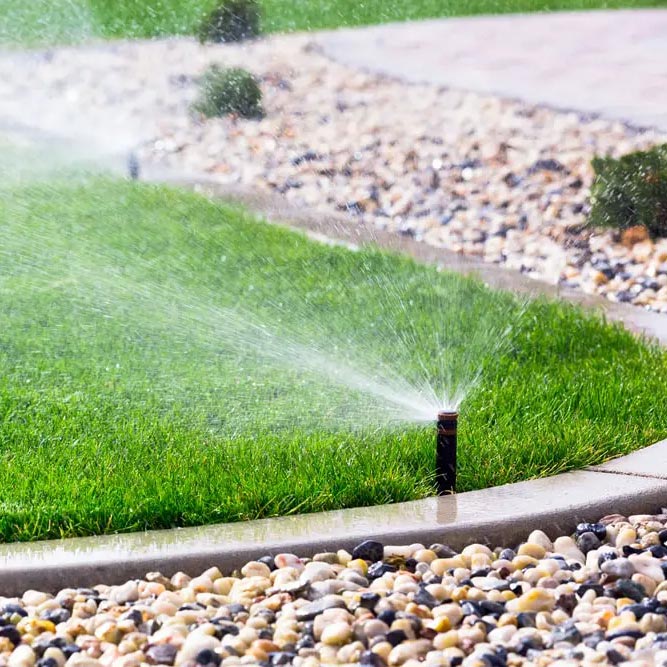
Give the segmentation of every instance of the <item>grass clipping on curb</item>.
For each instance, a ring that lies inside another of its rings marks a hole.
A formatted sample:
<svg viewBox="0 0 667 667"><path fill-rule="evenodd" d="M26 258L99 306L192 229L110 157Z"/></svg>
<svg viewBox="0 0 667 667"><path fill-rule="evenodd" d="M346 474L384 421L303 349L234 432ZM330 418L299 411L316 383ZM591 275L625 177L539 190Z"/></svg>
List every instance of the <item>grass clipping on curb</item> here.
<svg viewBox="0 0 667 667"><path fill-rule="evenodd" d="M436 385L442 378L470 380L483 371L462 405L459 457L460 491L481 488L593 464L653 442L667 435L667 418L659 398L667 393L667 358L661 350L570 306L542 301L522 304L509 294L494 292L475 281L372 249L350 250L316 244L301 235L261 222L241 210L168 188L97 179L75 184L43 183L4 191L0 208L0 314L3 324L0 334L0 539L10 541L200 524L409 500L433 494L434 426L384 424L381 403L330 380L331 363L314 367L307 361L322 353L355 369L384 368L411 380L425 376Z"/></svg>

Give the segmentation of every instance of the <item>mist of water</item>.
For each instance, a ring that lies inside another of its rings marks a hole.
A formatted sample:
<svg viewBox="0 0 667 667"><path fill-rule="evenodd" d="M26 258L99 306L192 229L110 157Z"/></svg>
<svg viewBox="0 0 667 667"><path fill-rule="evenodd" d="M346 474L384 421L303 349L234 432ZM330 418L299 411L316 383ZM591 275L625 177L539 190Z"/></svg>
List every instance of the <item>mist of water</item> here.
<svg viewBox="0 0 667 667"><path fill-rule="evenodd" d="M296 397L289 418L299 422L299 410L307 417L315 410L322 411L322 398L327 404L327 417L352 426L390 425L433 421L439 409L455 410L480 379L482 359L498 352L510 331L471 332L470 347L464 363L453 364L452 355L462 351L448 349L445 326L433 335L441 341L439 359L431 360L429 373L417 347L411 350L424 368L421 377L409 379L377 357L371 346L363 347L356 341L332 340L325 329L307 337L275 320L271 326L241 306L234 308L218 307L198 294L148 282L136 282L123 271L70 254L69 276L55 276L43 265L29 258L22 268L8 254L15 251L3 238L0 260L3 265L14 261L14 270L29 276L22 286L57 294L65 292L83 301L82 308L94 311L104 319L122 320L129 329L149 323L159 329L159 335L174 342L176 350L185 340L213 358L219 353L257 360L260 364L251 364L251 373L268 366L288 370L291 384L294 375L314 378L321 383L346 389L343 393L329 392L326 396ZM172 394L179 384L179 377L153 377L156 390ZM414 345L410 335L388 331L384 338L400 349ZM378 298L391 310L401 306L378 288ZM246 389L238 395L241 407L258 379L251 375ZM30 230L23 229L23 239L39 247L39 233L31 240ZM479 354L479 366L470 360ZM440 367L434 377L433 361ZM0 283L0 289L8 296L6 286ZM455 367L467 367L457 375ZM220 391L226 391L222 377ZM141 363L141 349L136 362Z"/></svg>
<svg viewBox="0 0 667 667"><path fill-rule="evenodd" d="M235 389L236 421L240 424L252 419L252 410L258 408L251 399L262 379L261 369L283 369L287 386L306 384L308 391L300 392L282 418L296 423L309 421L316 411L336 423L331 426L371 426L434 421L439 409L457 410L471 389L478 384L485 364L500 353L512 336L501 321L482 320L466 332L464 342L450 318L458 315L443 311L436 318L426 346L423 333L411 319L412 288L360 259L362 280L371 284L383 311L378 326L363 327L355 336L335 321L325 321L319 316L317 303L306 293L301 304L285 306L280 299L281 290L288 287L291 277L277 271L261 312L240 302L220 306L220 294L204 285L184 285L175 266L174 281L150 278L150 262L101 245L90 247L76 238L76 231L63 229L55 234L36 223L0 230L0 292L9 299L16 288L51 292L55 298L70 298L74 312L97 313L101 322L114 321L129 332L150 330L163 340L174 341L174 357L195 350L195 356L210 358L212 366L220 354L246 361L249 370L245 383ZM180 362L150 370L155 391L178 403L179 376L169 374ZM216 413L216 390L206 393L207 410ZM431 296L434 313L443 303L435 285ZM222 377L217 389L228 394L231 389ZM144 350L137 348L137 364L141 364ZM352 299L354 284L347 286ZM66 258L66 268L57 258Z"/></svg>
<svg viewBox="0 0 667 667"><path fill-rule="evenodd" d="M11 46L18 44L36 45L46 43L78 43L94 35L94 20L86 4L77 0L3 0L2 9L3 16L0 22L0 44Z"/></svg>
<svg viewBox="0 0 667 667"><path fill-rule="evenodd" d="M189 352L213 362L221 354L249 361L249 380L238 392L239 420L258 382L257 368L283 369L288 387L295 382L306 382L312 390L309 402L300 394L285 419L297 420L323 408L337 422L352 424L398 423L432 421L441 409L457 409L479 381L485 364L502 350L511 337L502 321L483 318L465 332L464 341L452 317L469 305L441 298L434 285L430 306L435 314L427 340L421 324L412 323L412 288L360 261L362 280L370 284L383 311L376 322L362 323L356 335L334 321L324 321L313 297L305 293L302 303L285 306L280 299L281 289L290 289L290 277L275 273L275 288L259 311L242 302L221 305L218 293L204 286L186 286L176 278L166 282L152 278L141 258L116 252L102 246L91 249L63 230L47 232L36 224L0 231L1 290L11 299L11 275L22 275L21 290L52 290L54 298L67 298L83 313L97 312L101 322L114 322L131 337L138 331L158 331L161 338L174 341L174 356ZM79 94L73 105L52 100L38 89L28 88L22 100L0 99L0 134L4 134L0 173L4 186L49 180L54 174L76 178L91 172L127 173L127 158L135 145L150 135L150 128L142 124L142 114L115 118L101 130L94 114L86 112L90 100ZM23 39L30 29L33 41L79 42L97 34L94 18L77 0L9 0L5 3L15 35L0 33L0 41L12 43L14 37ZM157 390L176 403L180 378L168 371L178 369L176 358L172 365L156 363L153 379ZM22 58L47 58L39 66L50 66L46 54L16 54L18 68ZM54 242L66 258L66 270L53 260ZM215 413L215 391L206 398ZM221 380L218 390L228 392L230 388ZM444 303L450 303L451 312L441 311ZM349 285L349 297L354 298L353 285Z"/></svg>

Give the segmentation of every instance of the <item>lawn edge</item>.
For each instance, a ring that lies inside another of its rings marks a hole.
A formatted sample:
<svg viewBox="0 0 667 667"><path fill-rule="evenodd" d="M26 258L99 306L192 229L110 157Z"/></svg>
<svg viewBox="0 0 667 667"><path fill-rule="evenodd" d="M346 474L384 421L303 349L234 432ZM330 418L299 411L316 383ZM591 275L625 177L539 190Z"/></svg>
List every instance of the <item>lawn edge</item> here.
<svg viewBox="0 0 667 667"><path fill-rule="evenodd" d="M100 583L113 584L144 577L148 571L159 571L169 577L179 570L195 575L214 565L227 573L262 555L288 552L307 557L319 552L349 549L365 539L377 539L386 545L441 542L458 549L476 541L494 546L517 544L537 527L552 536L568 533L581 521L595 521L603 515L615 513L626 515L655 512L667 503L667 439L642 450L616 459L607 464L544 478L446 496L401 503L189 528L0 545L0 594L13 597L31 589L55 592L67 586L92 586Z"/></svg>
<svg viewBox="0 0 667 667"><path fill-rule="evenodd" d="M421 263L435 265L440 269L478 278L492 289L504 290L532 298L545 297L549 299L566 301L602 315L607 321L619 323L632 333L667 347L667 315L628 304L613 302L600 295L587 294L577 289L563 287L532 278L506 267L489 263L420 241L355 220L353 224L347 216L313 212L290 204L281 195L236 185L225 185L204 174L181 174L171 170L147 169L143 176L145 182L185 188L212 199L240 204L269 222L304 232L311 239L322 243L343 245L352 248L371 244L383 250L405 254Z"/></svg>

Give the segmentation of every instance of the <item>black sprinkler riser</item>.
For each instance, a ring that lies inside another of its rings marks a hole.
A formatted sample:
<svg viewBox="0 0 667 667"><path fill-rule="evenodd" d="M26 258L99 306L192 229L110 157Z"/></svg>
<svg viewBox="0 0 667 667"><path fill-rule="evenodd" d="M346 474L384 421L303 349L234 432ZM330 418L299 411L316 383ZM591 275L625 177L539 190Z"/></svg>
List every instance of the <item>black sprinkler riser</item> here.
<svg viewBox="0 0 667 667"><path fill-rule="evenodd" d="M458 412L443 411L438 413L437 420L436 463L436 484L438 495L454 494L456 490L456 470Z"/></svg>

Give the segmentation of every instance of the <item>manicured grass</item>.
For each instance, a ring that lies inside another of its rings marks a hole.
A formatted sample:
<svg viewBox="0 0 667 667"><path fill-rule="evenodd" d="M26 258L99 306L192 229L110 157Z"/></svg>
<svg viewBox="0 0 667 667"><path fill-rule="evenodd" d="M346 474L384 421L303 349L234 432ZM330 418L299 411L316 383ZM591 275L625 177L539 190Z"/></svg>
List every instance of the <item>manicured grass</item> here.
<svg viewBox="0 0 667 667"><path fill-rule="evenodd" d="M201 18L216 0L56 0L0 0L0 13L5 23L0 25L0 41L39 43L77 41L91 37L146 37L174 34L192 34ZM563 10L579 10L667 6L667 0L392 0L364 0L261 0L264 14L263 26L266 32L308 30L446 16Z"/></svg>
<svg viewBox="0 0 667 667"><path fill-rule="evenodd" d="M389 425L382 400L366 396L349 372L385 367L414 381L425 375L435 386L448 372L463 382L484 371L462 406L459 464L461 491L509 482L597 462L665 437L667 420L660 398L667 390L667 355L621 331L566 305L541 302L522 304L507 294L494 293L477 282L370 249L357 252L317 244L296 233L265 224L239 210L168 188L93 179L4 189L0 202L0 539L19 540L224 521L405 500L432 495L433 425ZM348 390L328 378L340 373L357 388Z"/></svg>

